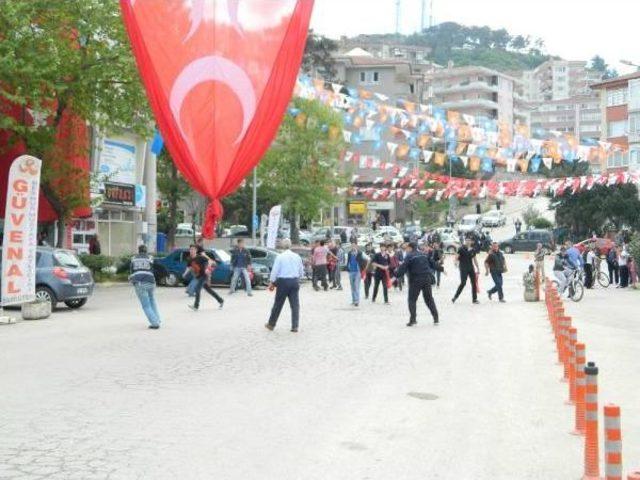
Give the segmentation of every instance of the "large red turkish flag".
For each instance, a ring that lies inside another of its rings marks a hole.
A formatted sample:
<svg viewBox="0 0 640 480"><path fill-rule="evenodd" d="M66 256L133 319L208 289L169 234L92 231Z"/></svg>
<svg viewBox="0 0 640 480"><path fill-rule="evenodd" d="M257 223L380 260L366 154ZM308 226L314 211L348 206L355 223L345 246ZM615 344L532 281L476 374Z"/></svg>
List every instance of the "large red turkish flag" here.
<svg viewBox="0 0 640 480"><path fill-rule="evenodd" d="M220 199L233 192L261 158L275 136L291 96L302 58L314 0L121 0L123 15L144 85L163 138L177 166L191 186L211 199L203 232L206 237L212 236L214 224L222 214Z"/></svg>

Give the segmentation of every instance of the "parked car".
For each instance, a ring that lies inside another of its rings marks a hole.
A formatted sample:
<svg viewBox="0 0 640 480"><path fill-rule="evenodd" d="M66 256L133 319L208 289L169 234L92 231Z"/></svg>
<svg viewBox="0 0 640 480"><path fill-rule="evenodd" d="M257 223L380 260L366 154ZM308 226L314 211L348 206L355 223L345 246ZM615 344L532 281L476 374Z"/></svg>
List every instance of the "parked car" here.
<svg viewBox="0 0 640 480"><path fill-rule="evenodd" d="M449 233L444 233L440 234L440 238L442 243L443 252L451 254L456 254L461 245L459 241L459 237L455 233L451 232Z"/></svg>
<svg viewBox="0 0 640 480"><path fill-rule="evenodd" d="M371 242L372 242L373 236L374 233L372 229L368 227L358 227L357 231L358 245L365 245Z"/></svg>
<svg viewBox="0 0 640 480"><path fill-rule="evenodd" d="M228 235L226 236L233 237L249 237L251 236L251 232L247 226L243 225L233 225L229 227Z"/></svg>
<svg viewBox="0 0 640 480"><path fill-rule="evenodd" d="M585 252L586 246L595 244L599 251L600 256L606 256L611 248L615 248L615 242L610 239L606 238L598 238L594 239L590 238L582 241L574 245L580 252L581 254Z"/></svg>
<svg viewBox="0 0 640 480"><path fill-rule="evenodd" d="M388 242L399 244L403 243L403 238L402 234L398 230L398 229L392 226L382 226L377 228L373 236L372 240L374 244L379 245L383 243Z"/></svg>
<svg viewBox="0 0 640 480"><path fill-rule="evenodd" d="M161 285L171 286L172 287L184 284L183 275L187 268L190 256L189 249L183 248L178 248L165 257L155 261L163 272L157 275L157 282ZM231 259L230 255L224 250L212 249L208 249L205 253L217 263L217 265L212 274L211 279L212 284L229 286L231 282L232 271L230 263ZM252 286L260 285L264 283L263 274L251 268L250 273ZM238 282L244 281L241 277Z"/></svg>
<svg viewBox="0 0 640 480"><path fill-rule="evenodd" d="M482 227L500 227L506 225L506 215L502 211L498 210L492 210L482 215L481 219Z"/></svg>
<svg viewBox="0 0 640 480"><path fill-rule="evenodd" d="M306 247L292 247L291 251L298 254L302 258L304 267L305 277L307 280L311 280L313 275L312 276L311 253L311 249Z"/></svg>
<svg viewBox="0 0 640 480"><path fill-rule="evenodd" d="M536 230L534 229L519 233L509 240L501 242L499 247L506 253L514 253L518 251L532 252L536 250L538 243L542 243L544 248L549 252L553 252L555 249L555 243L552 232L548 230Z"/></svg>
<svg viewBox="0 0 640 480"><path fill-rule="evenodd" d="M177 225L175 234L176 238L188 238L192 239L200 237L201 233L197 226L195 230L193 225L188 223L181 223Z"/></svg>
<svg viewBox="0 0 640 480"><path fill-rule="evenodd" d="M350 235L353 228L345 226L335 226L333 227L322 227L314 231L311 239L312 242L330 239L335 240L340 240L344 243L349 241Z"/></svg>
<svg viewBox="0 0 640 480"><path fill-rule="evenodd" d="M423 229L419 226L413 225L409 225L403 229L402 233L404 242L410 242L413 238L417 237L419 240L423 235Z"/></svg>
<svg viewBox="0 0 640 480"><path fill-rule="evenodd" d="M263 265L267 268L269 273L270 273L278 253L276 250L274 250L262 247L247 247L247 249L251 255L253 265Z"/></svg>
<svg viewBox="0 0 640 480"><path fill-rule="evenodd" d="M457 227L458 231L466 234L475 231L480 230L482 226L481 219L482 219L481 215L475 214L464 215Z"/></svg>
<svg viewBox="0 0 640 480"><path fill-rule="evenodd" d="M84 266L79 258L73 251L48 247L37 247L36 254L36 298L41 301L50 302L53 311L59 302L63 302L68 308L77 309L85 305L93 292L95 284L90 270ZM0 247L0 262L2 249Z"/></svg>

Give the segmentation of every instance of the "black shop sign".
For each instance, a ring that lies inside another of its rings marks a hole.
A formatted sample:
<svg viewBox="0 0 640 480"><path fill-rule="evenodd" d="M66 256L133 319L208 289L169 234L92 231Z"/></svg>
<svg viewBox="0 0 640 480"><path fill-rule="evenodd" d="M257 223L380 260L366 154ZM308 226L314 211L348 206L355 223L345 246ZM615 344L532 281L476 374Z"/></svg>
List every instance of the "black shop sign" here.
<svg viewBox="0 0 640 480"><path fill-rule="evenodd" d="M135 206L135 185L127 184L104 182L104 202L106 203L127 206Z"/></svg>

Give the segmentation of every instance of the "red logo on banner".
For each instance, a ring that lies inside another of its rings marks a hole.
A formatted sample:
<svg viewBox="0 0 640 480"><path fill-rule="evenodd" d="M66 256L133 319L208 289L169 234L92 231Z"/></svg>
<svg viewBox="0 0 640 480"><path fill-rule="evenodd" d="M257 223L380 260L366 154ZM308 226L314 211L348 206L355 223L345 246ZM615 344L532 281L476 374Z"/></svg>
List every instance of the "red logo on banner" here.
<svg viewBox="0 0 640 480"><path fill-rule="evenodd" d="M273 140L291 96L303 54L314 0L121 0L123 16L149 100L164 140L177 166L192 187L211 199L203 232L204 236L212 236L214 224L222 214L220 199L233 192L260 159Z"/></svg>

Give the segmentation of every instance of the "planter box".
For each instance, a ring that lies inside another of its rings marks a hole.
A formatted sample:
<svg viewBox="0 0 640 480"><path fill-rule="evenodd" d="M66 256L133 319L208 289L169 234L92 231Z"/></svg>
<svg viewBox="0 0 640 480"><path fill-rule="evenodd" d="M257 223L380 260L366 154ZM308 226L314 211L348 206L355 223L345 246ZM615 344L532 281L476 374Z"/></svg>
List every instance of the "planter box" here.
<svg viewBox="0 0 640 480"><path fill-rule="evenodd" d="M48 318L51 314L51 304L48 302L33 302L33 303L22 304L22 316L23 320L37 320L44 319Z"/></svg>

